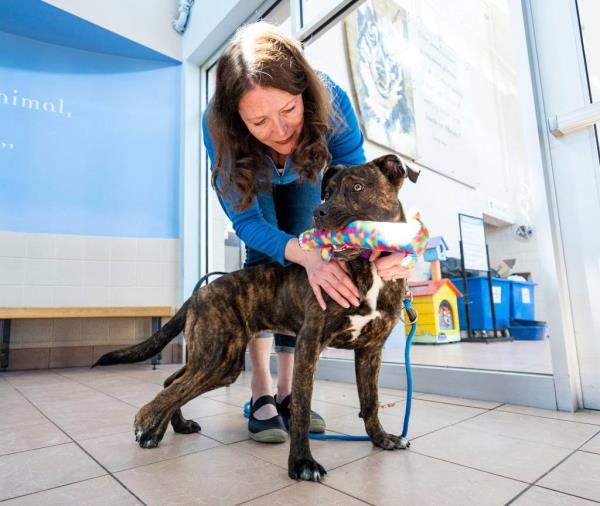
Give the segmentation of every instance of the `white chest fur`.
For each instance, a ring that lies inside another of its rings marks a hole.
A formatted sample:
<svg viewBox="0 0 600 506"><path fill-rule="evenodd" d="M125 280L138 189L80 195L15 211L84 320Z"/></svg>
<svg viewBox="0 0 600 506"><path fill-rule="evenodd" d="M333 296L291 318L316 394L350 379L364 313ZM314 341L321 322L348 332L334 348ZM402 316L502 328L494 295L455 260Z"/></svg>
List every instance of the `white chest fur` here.
<svg viewBox="0 0 600 506"><path fill-rule="evenodd" d="M350 321L352 336L351 340L355 340L360 334L364 326L368 324L371 321L381 316L379 311L376 311L376 304L380 289L383 285L383 281L377 273L374 263L371 264L371 269L373 277L373 283L366 295L365 304L369 306L371 310L370 314L349 316Z"/></svg>

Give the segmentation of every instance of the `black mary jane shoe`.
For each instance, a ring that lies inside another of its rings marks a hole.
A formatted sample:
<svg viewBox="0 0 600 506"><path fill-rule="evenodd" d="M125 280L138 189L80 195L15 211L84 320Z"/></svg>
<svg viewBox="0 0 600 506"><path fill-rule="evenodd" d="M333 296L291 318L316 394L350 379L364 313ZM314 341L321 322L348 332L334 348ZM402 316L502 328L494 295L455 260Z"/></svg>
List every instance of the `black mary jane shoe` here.
<svg viewBox="0 0 600 506"><path fill-rule="evenodd" d="M254 403L251 398L248 428L249 437L256 441L264 443L281 443L287 440L288 434L283 419L279 414L271 418L263 420L256 419L253 413L266 404L271 404L276 407L277 406L273 397L268 394L259 398Z"/></svg>
<svg viewBox="0 0 600 506"><path fill-rule="evenodd" d="M278 413L282 418L286 428L289 430L290 409L291 395L289 395L282 400L281 403L277 402L277 397L275 394L275 402ZM309 429L309 433L315 433L320 434L325 432L326 424L323 418L317 413L311 410L311 417Z"/></svg>

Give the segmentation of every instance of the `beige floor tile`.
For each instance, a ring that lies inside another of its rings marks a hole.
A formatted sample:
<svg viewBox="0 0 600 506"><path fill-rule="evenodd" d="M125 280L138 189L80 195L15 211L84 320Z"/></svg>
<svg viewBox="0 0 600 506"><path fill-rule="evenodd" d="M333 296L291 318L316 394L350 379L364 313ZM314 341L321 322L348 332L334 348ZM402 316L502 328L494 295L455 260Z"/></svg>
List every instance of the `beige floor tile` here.
<svg viewBox="0 0 600 506"><path fill-rule="evenodd" d="M595 453L600 454L600 433L599 433L587 443L581 447L581 451L582 450Z"/></svg>
<svg viewBox="0 0 600 506"><path fill-rule="evenodd" d="M584 499L539 487L534 486L512 503L512 505L517 506L591 506L597 503Z"/></svg>
<svg viewBox="0 0 600 506"><path fill-rule="evenodd" d="M379 393L387 395L394 397L399 397L405 400L406 396L406 390L389 388L379 387ZM419 398L424 394L417 392L413 391L413 398Z"/></svg>
<svg viewBox="0 0 600 506"><path fill-rule="evenodd" d="M502 404L498 402L462 398L432 394L422 394L415 394L415 398L422 400L445 403L484 409L494 409Z"/></svg>
<svg viewBox="0 0 600 506"><path fill-rule="evenodd" d="M104 470L99 466L73 443L33 450L0 457L0 500L11 498L30 493L36 492L106 474Z"/></svg>
<svg viewBox="0 0 600 506"><path fill-rule="evenodd" d="M449 427L417 439L412 442L411 451L507 477L532 483L572 452L567 448L529 441L465 428L461 424Z"/></svg>
<svg viewBox="0 0 600 506"><path fill-rule="evenodd" d="M506 404L498 408L498 411L505 411L524 414L570 421L600 425L600 411L581 410L573 413L560 411L543 409L524 406L510 405Z"/></svg>
<svg viewBox="0 0 600 506"><path fill-rule="evenodd" d="M163 390L162 386L150 383L136 382L132 384L125 382L123 378L119 378L120 384L117 384L110 387L100 387L99 390L112 397L120 400L128 404L139 408L153 400L159 392Z"/></svg>
<svg viewBox="0 0 600 506"><path fill-rule="evenodd" d="M35 371L10 372L5 374L5 378L13 387L18 388L32 386L47 386L52 384L69 382L69 380L53 372L46 371L34 370Z"/></svg>
<svg viewBox="0 0 600 506"><path fill-rule="evenodd" d="M0 420L0 430L10 429L16 427L22 427L32 425L37 425L45 422L48 420L38 410L25 399L21 397L20 399L13 399L5 402L3 398Z"/></svg>
<svg viewBox="0 0 600 506"><path fill-rule="evenodd" d="M95 390L108 393L112 390L128 386L152 384L148 382L144 382L119 374L114 373L97 375L93 372L89 374L78 376L65 375L65 377L69 377L73 382L92 388Z"/></svg>
<svg viewBox="0 0 600 506"><path fill-rule="evenodd" d="M116 401L106 402L99 404L86 404L87 410L78 409L71 411L67 409L59 412L49 411L45 412L51 420L55 423L72 438L78 441L124 432L132 430L134 418L138 409L115 400Z"/></svg>
<svg viewBox="0 0 600 506"><path fill-rule="evenodd" d="M19 390L21 394L33 403L37 405L45 405L54 402L60 402L77 401L89 399L98 399L106 397L105 395L95 391L87 386L80 385L74 382L55 384L47 386L41 386L21 387Z"/></svg>
<svg viewBox="0 0 600 506"><path fill-rule="evenodd" d="M218 505L237 504L275 491L290 484L286 471L243 452L235 451L227 447L220 447L117 473L116 477L120 480L147 505L183 504L192 504Z"/></svg>
<svg viewBox="0 0 600 506"><path fill-rule="evenodd" d="M169 428L159 446L152 449L142 449L135 440L133 429L126 433L121 433L99 438L89 439L81 442L81 446L110 471L114 472L149 464L165 460L214 447L220 446L220 443L199 434L176 434Z"/></svg>
<svg viewBox="0 0 600 506"><path fill-rule="evenodd" d="M251 506L293 506L308 505L331 506L357 506L366 504L364 502L332 489L322 484L302 482L287 487L275 492L254 500L244 503L244 505Z"/></svg>
<svg viewBox="0 0 600 506"><path fill-rule="evenodd" d="M360 404L358 393L355 385L347 384L324 382L319 382L315 384L312 397L313 400L325 401L330 403L359 408ZM379 402L384 403L393 402L401 400L403 396L398 395L399 390L392 395L380 390L379 395Z"/></svg>
<svg viewBox="0 0 600 506"><path fill-rule="evenodd" d="M564 462L537 483L538 485L564 492L584 498L600 502L600 455L578 451L573 454Z"/></svg>
<svg viewBox="0 0 600 506"><path fill-rule="evenodd" d="M240 408L223 402L201 396L190 401L182 407L182 412L185 418L196 418L228 413L233 414L239 414L242 412Z"/></svg>
<svg viewBox="0 0 600 506"><path fill-rule="evenodd" d="M415 399L412 403L411 415L409 423L409 439L414 438L467 419L485 412L480 409L419 400ZM360 435L365 434L364 422L354 414L328 419L327 424L328 429L346 434ZM405 409L405 402L399 402L394 407L382 409L380 413L380 420L384 428L392 434L398 434L402 432Z"/></svg>
<svg viewBox="0 0 600 506"><path fill-rule="evenodd" d="M472 419L461 423L461 427L514 438L572 449L576 449L598 432L598 427L594 425L545 418L498 411L491 411Z"/></svg>
<svg viewBox="0 0 600 506"><path fill-rule="evenodd" d="M358 408L360 407L359 397L355 387L353 389L346 386L333 385L326 382L320 382L315 385L313 392L312 399L315 400L325 401L331 403ZM391 396L386 396L386 398L391 398Z"/></svg>
<svg viewBox="0 0 600 506"><path fill-rule="evenodd" d="M151 365L118 366L110 367L109 369L115 369L115 373L140 381L156 384L162 386L166 379L175 372L184 366L181 364L161 364L154 371Z"/></svg>
<svg viewBox="0 0 600 506"><path fill-rule="evenodd" d="M310 443L311 452L314 458L328 471L349 463L361 458L375 454L382 450L373 446L371 442L327 441L315 440L311 440ZM289 440L281 444L264 444L249 440L231 445L231 449L239 449L280 467L286 470L288 466L289 446Z"/></svg>
<svg viewBox="0 0 600 506"><path fill-rule="evenodd" d="M9 429L0 430L0 455L2 455L29 450L57 445L71 442L71 439L49 421L44 421L35 425L17 425Z"/></svg>
<svg viewBox="0 0 600 506"><path fill-rule="evenodd" d="M239 414L231 413L198 418L194 419L201 425L201 433L224 444L229 444L249 439L248 432L248 423L247 419L243 417L241 410Z"/></svg>
<svg viewBox="0 0 600 506"><path fill-rule="evenodd" d="M251 391L249 387L243 386L239 386L234 384L234 385L203 394L203 397L214 399L235 406L243 407L246 402L250 400L251 396Z"/></svg>
<svg viewBox="0 0 600 506"><path fill-rule="evenodd" d="M330 403L325 401L313 400L312 403L311 408L325 419L326 423L330 419L336 418L342 416L349 415L353 415L358 418L359 409L354 407L346 406Z"/></svg>
<svg viewBox="0 0 600 506"><path fill-rule="evenodd" d="M326 485L372 504L396 506L400 504L459 506L504 505L526 487L526 484L434 459L408 451L382 452L376 455L360 460L337 469L328 474L325 480Z"/></svg>
<svg viewBox="0 0 600 506"><path fill-rule="evenodd" d="M120 506L132 506L142 504L120 484L114 478L107 476L92 479L25 496L5 502L3 506L53 506L105 506L109 505Z"/></svg>

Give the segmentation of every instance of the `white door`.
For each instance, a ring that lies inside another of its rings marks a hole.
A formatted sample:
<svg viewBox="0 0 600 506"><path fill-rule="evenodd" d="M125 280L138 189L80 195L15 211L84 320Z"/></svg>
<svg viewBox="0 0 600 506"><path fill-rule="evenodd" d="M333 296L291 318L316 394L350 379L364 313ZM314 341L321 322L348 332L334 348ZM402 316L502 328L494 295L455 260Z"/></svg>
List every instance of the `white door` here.
<svg viewBox="0 0 600 506"><path fill-rule="evenodd" d="M555 310L562 312L568 325L563 325L564 332L572 335L578 364L569 367L571 373L579 374L581 397L585 408L600 409L600 313L595 300L599 293L600 280L600 167L596 125L600 119L600 2L593 0L524 0L524 13L529 19L531 59L537 70L537 94L539 113L540 136L543 140L548 201L554 221L554 242L558 260L558 270L563 279L560 307Z"/></svg>

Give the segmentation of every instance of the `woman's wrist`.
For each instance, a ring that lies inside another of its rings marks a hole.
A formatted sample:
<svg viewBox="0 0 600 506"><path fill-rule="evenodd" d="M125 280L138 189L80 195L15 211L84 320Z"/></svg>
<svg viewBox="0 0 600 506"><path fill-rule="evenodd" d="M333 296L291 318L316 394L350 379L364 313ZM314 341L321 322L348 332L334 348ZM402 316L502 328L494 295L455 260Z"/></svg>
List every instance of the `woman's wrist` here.
<svg viewBox="0 0 600 506"><path fill-rule="evenodd" d="M291 238L287 243L285 248L284 255L285 259L292 262L299 264L303 266L307 257L307 252L301 248L298 242L298 238Z"/></svg>

